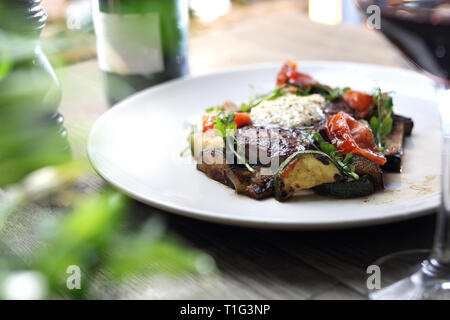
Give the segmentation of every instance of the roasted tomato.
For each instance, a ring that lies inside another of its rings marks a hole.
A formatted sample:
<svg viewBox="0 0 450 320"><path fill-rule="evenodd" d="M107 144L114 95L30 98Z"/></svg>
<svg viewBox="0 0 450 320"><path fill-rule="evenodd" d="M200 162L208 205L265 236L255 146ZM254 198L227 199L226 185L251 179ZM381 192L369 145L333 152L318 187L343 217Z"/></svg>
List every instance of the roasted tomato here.
<svg viewBox="0 0 450 320"><path fill-rule="evenodd" d="M215 124L217 115L222 111L216 110L212 110L214 111L207 112L202 115L202 120L203 130L204 132L210 129L213 129ZM235 117L234 122L236 122L237 126L237 128L241 127L249 123L251 120L249 113L243 112L235 112Z"/></svg>
<svg viewBox="0 0 450 320"><path fill-rule="evenodd" d="M379 165L384 165L387 161L385 156L380 152L376 146L372 132L370 128L362 122L358 121L343 111L329 117L325 125L327 135L333 145L343 154L352 153L361 155L373 161Z"/></svg>
<svg viewBox="0 0 450 320"><path fill-rule="evenodd" d="M243 112L235 112L235 117L234 122L236 122L237 126L237 128L239 128L245 125L251 121L251 119L249 113Z"/></svg>
<svg viewBox="0 0 450 320"><path fill-rule="evenodd" d="M296 63L292 61L287 61L283 66L279 72L277 78L277 86L280 86L284 84L290 84L301 87L308 87L312 86L318 82L313 78L310 75L298 72Z"/></svg>
<svg viewBox="0 0 450 320"><path fill-rule="evenodd" d="M372 108L373 104L373 100L372 96L362 92L353 90L348 90L343 93L342 98L351 108L357 111L357 117L361 119L368 116Z"/></svg>

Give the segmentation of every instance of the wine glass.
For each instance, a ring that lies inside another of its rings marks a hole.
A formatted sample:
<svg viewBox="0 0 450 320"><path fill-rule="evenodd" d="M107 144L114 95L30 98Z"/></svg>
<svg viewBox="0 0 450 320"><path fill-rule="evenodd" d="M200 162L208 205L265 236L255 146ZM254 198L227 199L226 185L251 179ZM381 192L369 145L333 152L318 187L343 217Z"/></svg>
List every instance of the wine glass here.
<svg viewBox="0 0 450 320"><path fill-rule="evenodd" d="M423 250L411 251L393 254L382 258L377 262L383 274L386 269L402 270L396 279L392 279L391 284L369 294L369 298L374 299L450 299L450 0L355 0L356 4L368 18L374 27L382 32L394 45L398 47L407 58L414 66L434 80L441 115L442 131L444 139L442 159L442 201L438 214L434 244L431 251L426 258ZM416 262L416 267L412 269L406 269L412 260ZM405 275L405 271L411 272Z"/></svg>

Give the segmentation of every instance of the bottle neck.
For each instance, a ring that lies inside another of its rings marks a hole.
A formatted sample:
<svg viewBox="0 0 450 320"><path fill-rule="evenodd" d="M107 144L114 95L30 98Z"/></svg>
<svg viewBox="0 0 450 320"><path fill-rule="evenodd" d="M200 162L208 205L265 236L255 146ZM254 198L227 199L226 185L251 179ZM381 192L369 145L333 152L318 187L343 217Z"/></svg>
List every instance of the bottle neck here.
<svg viewBox="0 0 450 320"><path fill-rule="evenodd" d="M41 0L0 0L0 29L4 32L16 34L25 36L38 38L41 30L45 26L47 19L47 15L41 5Z"/></svg>

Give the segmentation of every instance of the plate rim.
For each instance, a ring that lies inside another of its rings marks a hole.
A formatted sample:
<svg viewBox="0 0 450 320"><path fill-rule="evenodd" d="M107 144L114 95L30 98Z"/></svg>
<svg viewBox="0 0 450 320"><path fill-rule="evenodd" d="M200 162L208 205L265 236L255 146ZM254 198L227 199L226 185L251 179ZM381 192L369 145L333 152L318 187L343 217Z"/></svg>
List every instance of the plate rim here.
<svg viewBox="0 0 450 320"><path fill-rule="evenodd" d="M91 128L88 136L86 148L88 159L95 172L111 185L125 194L138 201L155 208L194 219L233 226L265 229L310 230L326 230L351 228L372 226L407 220L434 213L440 205L440 192L424 199L420 204L406 214L397 213L387 217L382 216L365 219L354 219L350 220L319 222L296 222L276 220L266 221L259 220L255 217L244 216L238 217L216 212L196 209L184 209L180 206L174 205L169 202L142 195L136 191L131 191L117 183L113 179L109 179L107 174L95 165L92 142L95 133L104 121L113 114L125 108L135 100L152 92L171 86L175 83L184 82L189 80L252 70L275 68L279 67L283 62L266 62L221 69L195 76L186 76L165 82L138 92L125 99L104 112L95 122ZM301 60L298 65L316 66L321 65L325 68L330 65L355 66L363 68L377 68L385 71L406 73L427 80L432 84L431 80L419 73L411 70L388 66L365 63L346 61L318 60Z"/></svg>

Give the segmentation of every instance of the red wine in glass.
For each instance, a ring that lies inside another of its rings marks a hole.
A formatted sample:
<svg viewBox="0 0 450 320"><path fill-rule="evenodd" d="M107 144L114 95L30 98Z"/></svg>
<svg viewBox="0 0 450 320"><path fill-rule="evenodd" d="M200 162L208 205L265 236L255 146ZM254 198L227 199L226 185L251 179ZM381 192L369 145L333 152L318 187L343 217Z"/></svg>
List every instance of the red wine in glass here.
<svg viewBox="0 0 450 320"><path fill-rule="evenodd" d="M376 263L380 266L382 274L387 269L401 275L380 290L371 293L369 297L375 299L450 299L450 0L356 0L357 4L364 14L371 18L373 14L380 14L378 28L406 57L416 68L430 77L435 81L439 107L441 114L442 130L444 137L442 179L442 203L438 215L434 246L427 258L422 260L424 251L412 251L394 254L382 258ZM406 266L410 261L416 261L417 265L409 274L405 275L398 271Z"/></svg>
<svg viewBox="0 0 450 320"><path fill-rule="evenodd" d="M381 18L380 31L392 42L420 69L434 76L447 81L450 81L450 1L438 0L421 0L417 1L395 1L398 3L385 7L381 6ZM381 2L385 3L391 1L370 1L375 3Z"/></svg>

